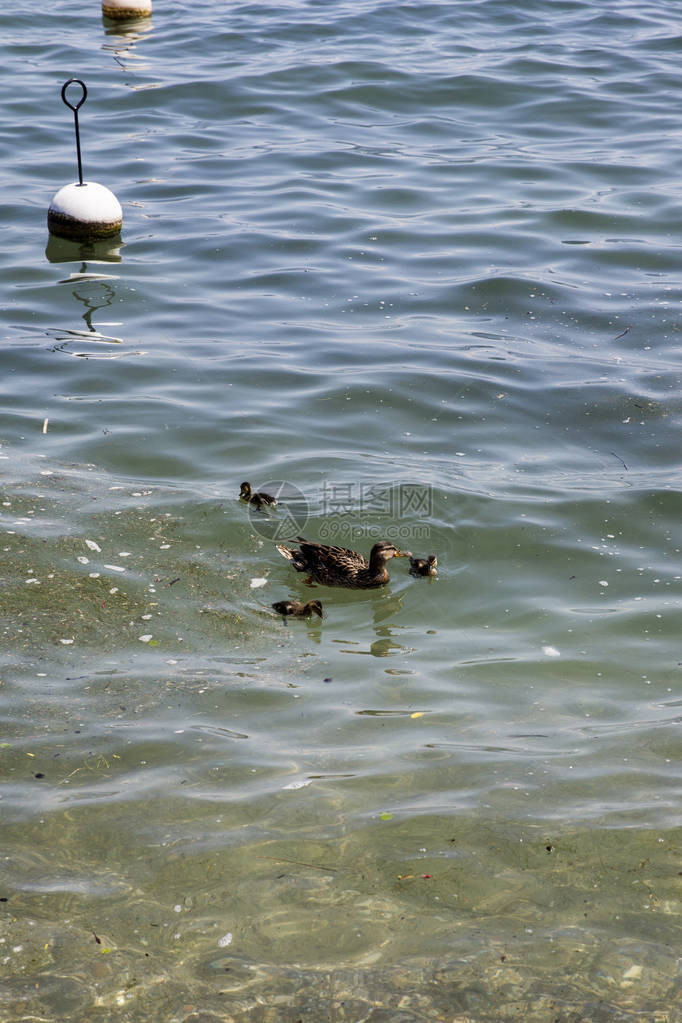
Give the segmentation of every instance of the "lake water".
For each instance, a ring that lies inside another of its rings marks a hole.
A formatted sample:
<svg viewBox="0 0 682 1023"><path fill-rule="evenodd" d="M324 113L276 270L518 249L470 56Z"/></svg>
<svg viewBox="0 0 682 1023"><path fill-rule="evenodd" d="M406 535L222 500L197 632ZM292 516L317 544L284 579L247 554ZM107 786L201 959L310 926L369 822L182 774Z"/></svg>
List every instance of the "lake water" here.
<svg viewBox="0 0 682 1023"><path fill-rule="evenodd" d="M152 20L116 27L102 21L98 4L53 3L43 12L21 0L0 14L5 89L0 111L3 207L0 550L0 1019L81 1021L446 1023L681 1021L680 458L680 129L682 35L677 1L281 0L277 3L155 3ZM390 584L368 592L309 586L275 550L275 542L299 533L364 551L382 537L439 562L437 579L413 579L404 560L389 561ZM56 190L77 177L72 117L59 92L73 74L89 87L80 118L85 177L109 186L124 206L122 238L92 247L47 238L46 211ZM283 623L269 605L284 598L321 599L326 617ZM237 499L243 479L281 494L277 510L258 513Z"/></svg>

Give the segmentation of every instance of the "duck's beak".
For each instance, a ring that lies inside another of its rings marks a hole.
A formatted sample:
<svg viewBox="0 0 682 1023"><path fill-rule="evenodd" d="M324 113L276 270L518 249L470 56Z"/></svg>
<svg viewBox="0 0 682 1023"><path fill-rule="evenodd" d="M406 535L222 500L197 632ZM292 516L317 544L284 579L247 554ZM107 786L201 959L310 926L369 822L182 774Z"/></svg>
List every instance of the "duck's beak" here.
<svg viewBox="0 0 682 1023"><path fill-rule="evenodd" d="M406 551L396 550L396 552L395 556L398 557L412 557L412 553L408 551Z"/></svg>

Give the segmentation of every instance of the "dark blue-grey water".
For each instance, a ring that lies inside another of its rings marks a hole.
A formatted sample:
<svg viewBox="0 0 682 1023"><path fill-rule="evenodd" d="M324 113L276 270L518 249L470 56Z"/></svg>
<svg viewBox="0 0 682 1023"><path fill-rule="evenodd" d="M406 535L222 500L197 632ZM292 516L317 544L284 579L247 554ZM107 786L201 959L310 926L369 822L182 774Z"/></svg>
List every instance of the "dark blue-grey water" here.
<svg viewBox="0 0 682 1023"><path fill-rule="evenodd" d="M194 4L156 0L152 20L116 27L102 20L98 4L55 3L44 12L21 0L0 14L5 89L0 115L2 365L0 423L0 1019L19 1021L370 1021L679 1023L680 968L680 513L681 241L680 131L682 38L678 2L455 0L293 0ZM396 558L387 587L365 592L308 586L273 546L296 533L367 551L380 537L439 560L438 579L414 579ZM80 117L85 176L114 190L125 211L121 240L90 246L49 239L44 218L54 193L77 176L71 115L59 98L63 81L75 74L89 86ZM318 598L326 617L283 624L271 602ZM277 511L256 513L237 499L242 480L282 494Z"/></svg>

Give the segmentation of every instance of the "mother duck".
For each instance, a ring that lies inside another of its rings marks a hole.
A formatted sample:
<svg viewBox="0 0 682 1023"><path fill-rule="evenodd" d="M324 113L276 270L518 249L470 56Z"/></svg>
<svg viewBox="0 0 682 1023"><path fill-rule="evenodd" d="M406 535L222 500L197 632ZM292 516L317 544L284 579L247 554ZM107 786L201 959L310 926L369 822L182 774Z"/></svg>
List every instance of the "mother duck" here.
<svg viewBox="0 0 682 1023"><path fill-rule="evenodd" d="M378 541L371 549L369 561L361 554L352 550L308 541L298 535L299 549L277 544L277 549L287 560L291 561L297 572L307 572L309 582L315 582L326 585L360 589L373 588L386 584L390 578L386 566L387 561L394 557L410 557L409 552L403 552L390 542Z"/></svg>

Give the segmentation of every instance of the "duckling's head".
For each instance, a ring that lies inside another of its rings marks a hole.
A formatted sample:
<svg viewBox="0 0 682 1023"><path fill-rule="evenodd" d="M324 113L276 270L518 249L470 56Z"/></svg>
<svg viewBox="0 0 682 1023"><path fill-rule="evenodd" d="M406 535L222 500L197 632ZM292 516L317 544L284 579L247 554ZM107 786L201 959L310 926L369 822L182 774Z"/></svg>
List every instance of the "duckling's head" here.
<svg viewBox="0 0 682 1023"><path fill-rule="evenodd" d="M240 498L244 498L248 500L252 494L252 487L250 482L245 481L240 484Z"/></svg>
<svg viewBox="0 0 682 1023"><path fill-rule="evenodd" d="M431 554L427 559L410 557L410 570L413 575L435 576L438 574L437 569L437 557Z"/></svg>
<svg viewBox="0 0 682 1023"><path fill-rule="evenodd" d="M318 600L313 600L308 602L306 606L311 613L315 613L321 618L323 618L323 611L321 602Z"/></svg>

